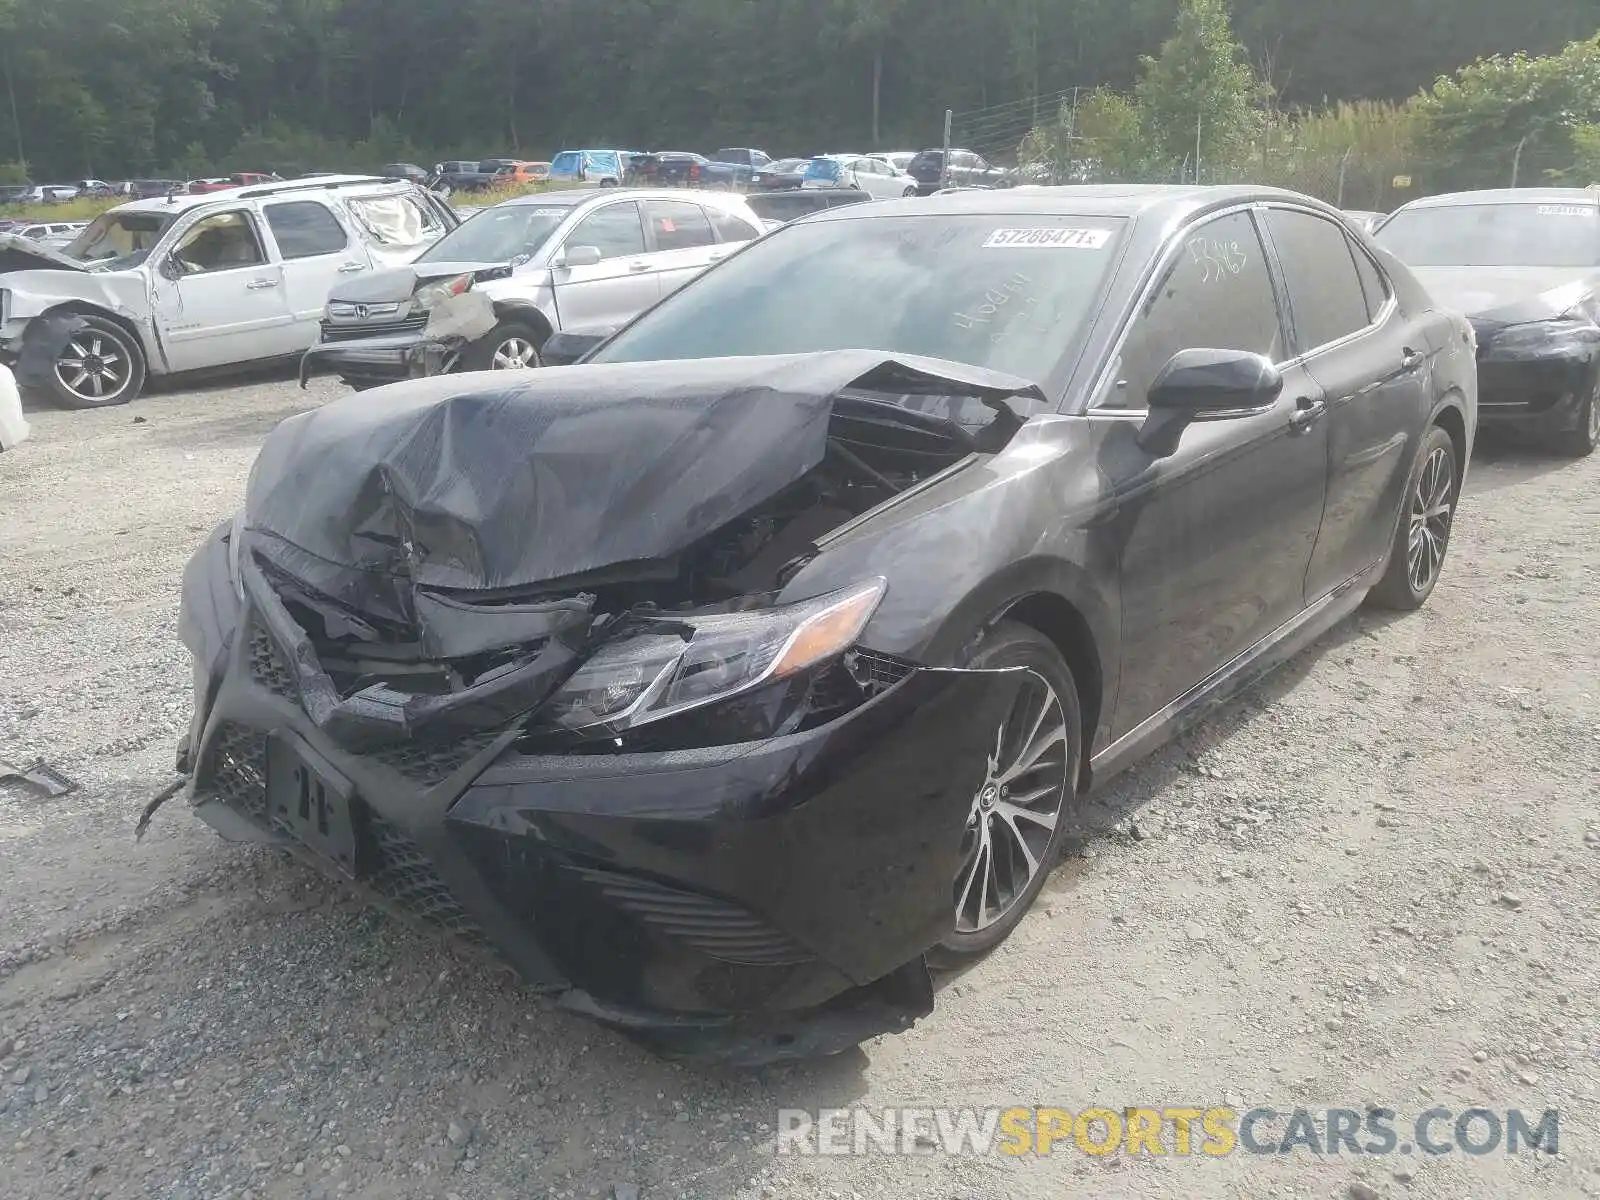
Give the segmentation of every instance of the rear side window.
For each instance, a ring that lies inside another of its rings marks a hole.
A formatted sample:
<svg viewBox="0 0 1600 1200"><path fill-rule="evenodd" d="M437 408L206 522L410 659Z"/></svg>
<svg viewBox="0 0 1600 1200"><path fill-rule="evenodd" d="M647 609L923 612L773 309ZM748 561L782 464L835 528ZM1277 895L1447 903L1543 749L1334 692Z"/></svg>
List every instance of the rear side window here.
<svg viewBox="0 0 1600 1200"><path fill-rule="evenodd" d="M288 260L311 257L338 252L346 247L348 240L344 230L331 212L321 204L311 201L268 204L264 208L267 223L278 246L283 259Z"/></svg>
<svg viewBox="0 0 1600 1200"><path fill-rule="evenodd" d="M1266 216L1282 268L1300 350L1306 352L1348 336L1369 324L1368 304L1345 229L1331 221L1299 210L1271 209Z"/></svg>
<svg viewBox="0 0 1600 1200"><path fill-rule="evenodd" d="M1357 244L1352 243L1351 250L1361 282L1370 320L1375 320L1379 312L1387 301L1390 291L1387 280L1367 253Z"/></svg>
<svg viewBox="0 0 1600 1200"><path fill-rule="evenodd" d="M1107 408L1146 409L1149 388L1169 360L1182 349L1206 348L1243 351L1263 355L1276 363L1287 357L1276 298L1260 241L1249 214L1241 212L1217 218L1190 231L1141 314L1134 319L1115 371L1112 391L1102 402Z"/></svg>
<svg viewBox="0 0 1600 1200"><path fill-rule="evenodd" d="M704 209L721 242L737 242L746 241L759 236L761 231L748 221L739 215L709 205Z"/></svg>
<svg viewBox="0 0 1600 1200"><path fill-rule="evenodd" d="M647 215L655 237L656 247L659 251L679 250L713 244L715 237L705 212L696 204L681 201L651 200L646 202Z"/></svg>

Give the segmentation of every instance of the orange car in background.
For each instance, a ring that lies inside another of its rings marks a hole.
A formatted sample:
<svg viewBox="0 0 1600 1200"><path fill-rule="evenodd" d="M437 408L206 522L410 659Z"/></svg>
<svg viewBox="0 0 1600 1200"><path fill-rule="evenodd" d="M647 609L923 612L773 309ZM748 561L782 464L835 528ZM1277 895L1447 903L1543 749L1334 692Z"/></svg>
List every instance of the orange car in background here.
<svg viewBox="0 0 1600 1200"><path fill-rule="evenodd" d="M549 179L550 163L546 161L530 161L503 165L495 173L494 186L519 185L545 182Z"/></svg>

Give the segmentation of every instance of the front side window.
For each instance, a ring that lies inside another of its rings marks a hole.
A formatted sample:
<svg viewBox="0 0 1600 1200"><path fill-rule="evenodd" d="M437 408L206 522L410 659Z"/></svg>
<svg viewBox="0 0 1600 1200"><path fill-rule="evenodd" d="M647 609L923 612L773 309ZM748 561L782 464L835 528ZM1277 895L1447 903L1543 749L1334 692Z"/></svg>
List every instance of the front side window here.
<svg viewBox="0 0 1600 1200"><path fill-rule="evenodd" d="M1165 365L1181 350L1203 348L1242 351L1261 354L1276 362L1286 358L1285 342L1270 275L1259 238L1249 214L1240 212L1212 220L1181 235L1182 245L1132 326L1113 372L1112 388L1100 406L1121 409L1145 409L1150 387Z"/></svg>
<svg viewBox="0 0 1600 1200"><path fill-rule="evenodd" d="M241 210L214 214L203 218L182 235L172 256L186 276L263 265L267 260L250 217Z"/></svg>
<svg viewBox="0 0 1600 1200"><path fill-rule="evenodd" d="M266 220L283 258L289 260L335 253L344 249L348 242L347 235L335 216L323 205L314 201L272 203L263 207Z"/></svg>
<svg viewBox="0 0 1600 1200"><path fill-rule="evenodd" d="M140 264L175 220L171 215L133 210L115 210L103 214L90 223L62 252L68 256L87 263L102 264L110 269L122 269Z"/></svg>
<svg viewBox="0 0 1600 1200"><path fill-rule="evenodd" d="M695 204L681 201L649 200L645 204L658 251L682 250L713 244L716 239L704 210Z"/></svg>
<svg viewBox="0 0 1600 1200"><path fill-rule="evenodd" d="M775 231L699 277L612 339L592 361L612 362L786 354L859 349L944 359L1019 376L1049 390L1062 383L1104 286L1124 224L1122 218L1024 215L917 215L800 222Z"/></svg>
<svg viewBox="0 0 1600 1200"><path fill-rule="evenodd" d="M583 219L566 240L566 246L592 246L600 250L603 260L645 253L646 246L637 203L632 201L607 205L596 210Z"/></svg>
<svg viewBox="0 0 1600 1200"><path fill-rule="evenodd" d="M1306 353L1354 333L1370 323L1367 305L1347 234L1341 225L1303 211L1271 208L1266 217L1283 272L1290 308L1293 313L1299 350Z"/></svg>

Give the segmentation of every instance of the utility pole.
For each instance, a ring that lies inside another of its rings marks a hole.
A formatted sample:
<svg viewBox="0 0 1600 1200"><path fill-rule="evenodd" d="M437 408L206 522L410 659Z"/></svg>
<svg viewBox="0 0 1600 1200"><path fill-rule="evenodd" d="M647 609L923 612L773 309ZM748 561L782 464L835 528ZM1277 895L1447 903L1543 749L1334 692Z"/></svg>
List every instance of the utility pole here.
<svg viewBox="0 0 1600 1200"><path fill-rule="evenodd" d="M17 104L9 49L0 63L5 69L7 87L17 150L18 164L26 171L27 164L19 113Z"/></svg>
<svg viewBox="0 0 1600 1200"><path fill-rule="evenodd" d="M1194 182L1199 185L1201 177L1201 148L1203 117L1203 110L1198 110L1196 118L1196 133L1194 165Z"/></svg>
<svg viewBox="0 0 1600 1200"><path fill-rule="evenodd" d="M943 149L940 179L940 186L941 190L948 185L953 116L953 110L947 109L944 117L943 138Z"/></svg>
<svg viewBox="0 0 1600 1200"><path fill-rule="evenodd" d="M1355 147L1351 146L1341 158L1338 177L1336 207L1344 208L1344 199L1347 167L1351 155Z"/></svg>

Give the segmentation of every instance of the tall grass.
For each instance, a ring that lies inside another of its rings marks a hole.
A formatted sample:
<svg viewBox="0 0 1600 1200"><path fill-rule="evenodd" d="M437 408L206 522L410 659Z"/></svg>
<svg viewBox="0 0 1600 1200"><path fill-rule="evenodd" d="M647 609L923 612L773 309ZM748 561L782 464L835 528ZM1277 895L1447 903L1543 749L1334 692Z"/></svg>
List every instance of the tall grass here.
<svg viewBox="0 0 1600 1200"><path fill-rule="evenodd" d="M115 198L81 198L64 202L0 206L0 218L56 222L91 220L121 202Z"/></svg>

